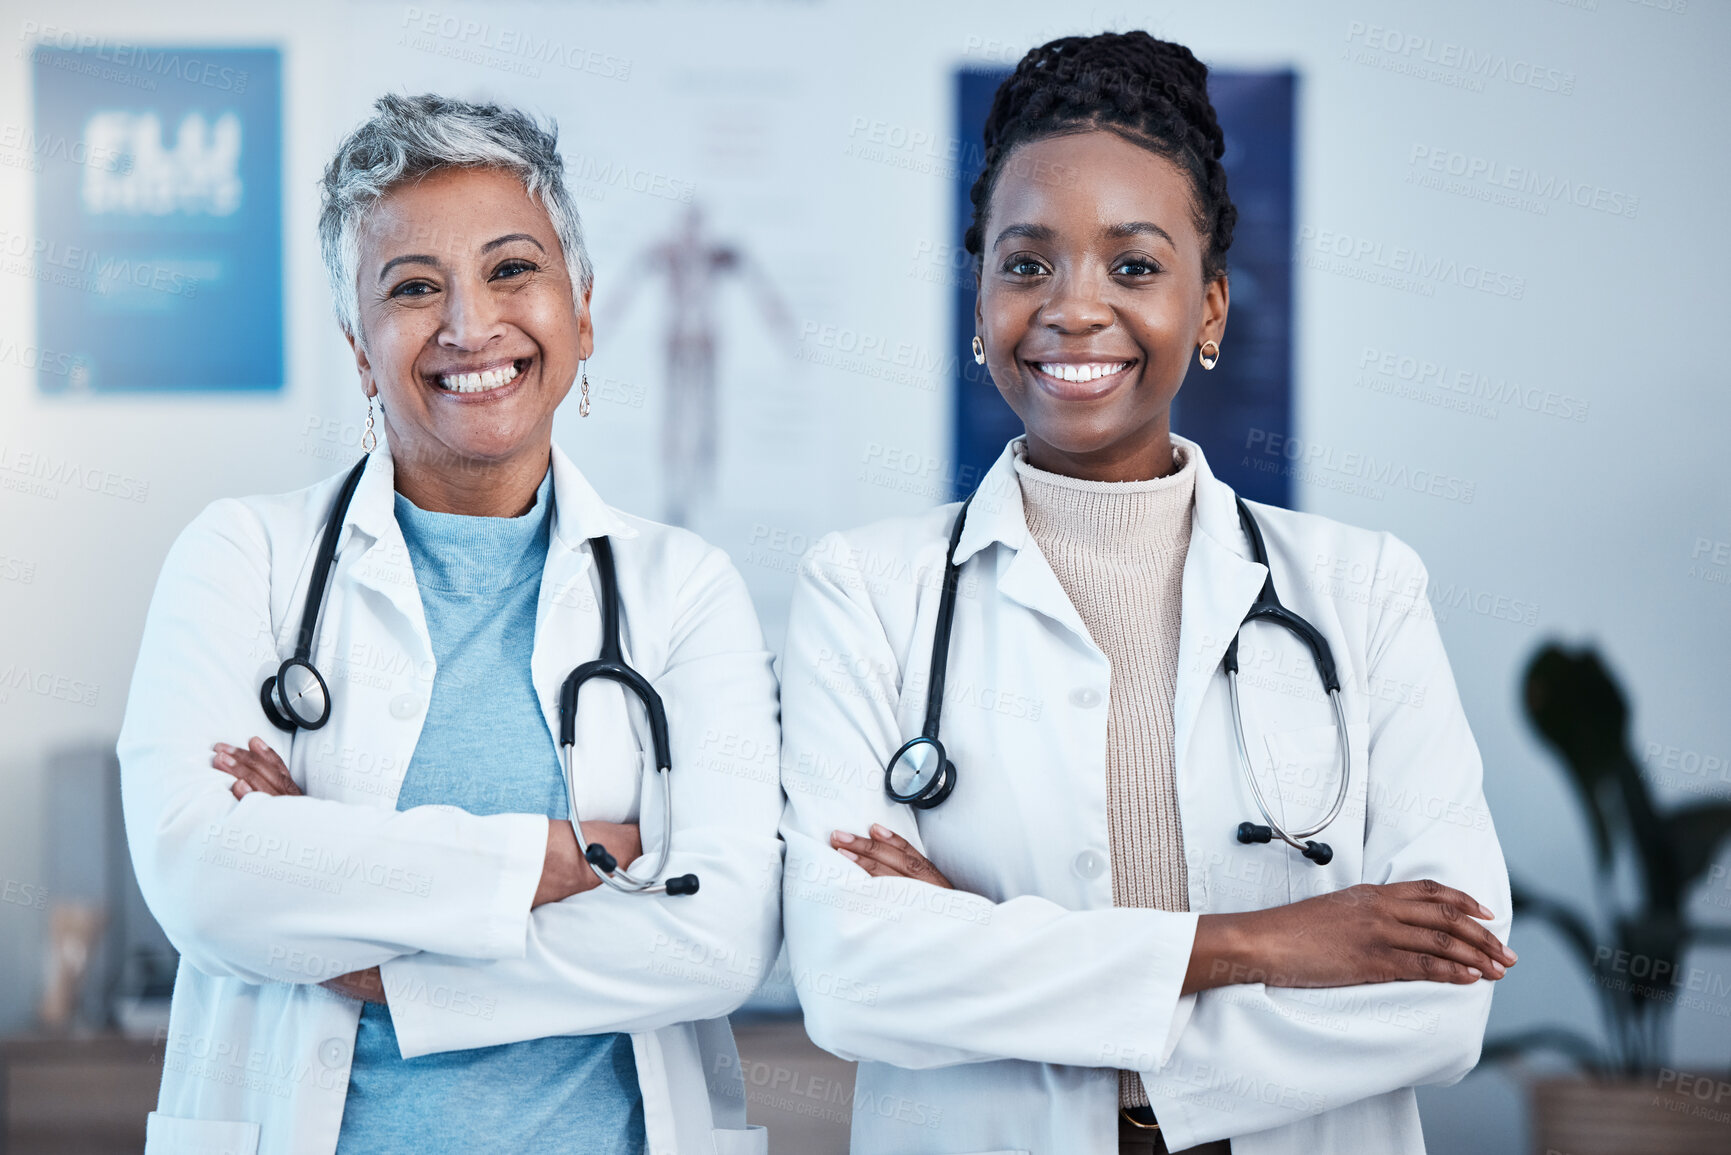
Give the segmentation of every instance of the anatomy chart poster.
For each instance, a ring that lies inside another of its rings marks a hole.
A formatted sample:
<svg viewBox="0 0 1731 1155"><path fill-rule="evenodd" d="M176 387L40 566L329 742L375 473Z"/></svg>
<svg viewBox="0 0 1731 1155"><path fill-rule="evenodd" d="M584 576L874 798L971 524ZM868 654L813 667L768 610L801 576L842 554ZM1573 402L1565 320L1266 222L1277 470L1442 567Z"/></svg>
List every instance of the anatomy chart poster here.
<svg viewBox="0 0 1731 1155"><path fill-rule="evenodd" d="M149 46L72 35L47 41L33 51L34 139L32 145L37 194L35 235L21 245L8 238L6 259L26 263L36 283L39 345L38 384L43 392L279 390L284 381L280 54L276 50Z"/></svg>

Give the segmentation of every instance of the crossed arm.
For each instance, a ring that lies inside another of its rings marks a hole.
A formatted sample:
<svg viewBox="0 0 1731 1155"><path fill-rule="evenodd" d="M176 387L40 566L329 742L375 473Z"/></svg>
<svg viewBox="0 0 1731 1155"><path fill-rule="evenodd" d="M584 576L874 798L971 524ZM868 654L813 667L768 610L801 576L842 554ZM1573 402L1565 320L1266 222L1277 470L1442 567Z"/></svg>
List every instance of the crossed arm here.
<svg viewBox="0 0 1731 1155"><path fill-rule="evenodd" d="M234 777L230 790L238 800L255 791L271 797L297 797L303 794L279 756L262 738L254 736L244 748L220 742L214 744L211 766ZM585 860L570 821L552 820L549 824L546 850L540 880L531 904L531 909L588 891L602 883ZM580 823L586 841L602 843L621 863L629 864L642 853L641 838L638 824L593 821ZM380 969L376 966L327 979L321 985L338 993L365 1002L386 1003L386 995Z"/></svg>

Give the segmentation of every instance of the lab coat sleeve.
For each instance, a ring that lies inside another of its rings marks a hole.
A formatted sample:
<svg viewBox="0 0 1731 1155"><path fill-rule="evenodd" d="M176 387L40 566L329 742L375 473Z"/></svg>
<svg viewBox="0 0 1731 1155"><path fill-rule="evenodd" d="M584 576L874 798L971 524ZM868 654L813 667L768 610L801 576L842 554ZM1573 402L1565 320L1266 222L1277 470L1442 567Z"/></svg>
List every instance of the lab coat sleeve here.
<svg viewBox="0 0 1731 1155"><path fill-rule="evenodd" d="M681 609L665 670L654 682L666 705L670 730L674 827L666 874L697 873L701 888L694 896L632 895L601 886L533 911L526 953L520 958L479 961L430 953L395 959L380 968L403 1057L560 1035L642 1031L725 1015L746 1000L773 964L779 946L781 845L777 831L781 797L776 770L779 748L775 678L746 586L724 554L710 549L681 589ZM659 816L660 798L651 770L641 811ZM652 836L647 825L638 874L654 864Z"/></svg>
<svg viewBox="0 0 1731 1155"><path fill-rule="evenodd" d="M788 800L782 821L788 856L783 889L790 965L811 1039L840 1057L924 1068L1007 1058L1084 1066L1126 1066L1130 1057L1167 1053L1197 922L1192 914L1135 909L1071 910L1038 896L1024 895L1001 901L904 879L874 879L829 847L829 835L838 828L861 834L874 821L890 827L924 850L912 811L884 794L882 768L903 739L895 716L902 673L845 542L832 534L805 561L794 591L783 671L783 778Z"/></svg>
<svg viewBox="0 0 1731 1155"><path fill-rule="evenodd" d="M1470 985L1408 982L1308 990L1241 985L1203 991L1168 1063L1142 1072L1153 1105L1172 1149L1262 1130L1400 1088L1457 1082L1477 1063L1494 985L1485 979ZM1507 942L1512 908L1505 865L1482 790L1482 768L1426 593L1427 577L1416 553L1387 535L1375 571L1389 578L1369 601L1382 609L1370 632L1367 668L1372 685L1401 686L1402 694L1371 694L1363 880L1369 884L1431 879L1467 892L1495 913L1488 925L1501 941Z"/></svg>
<svg viewBox="0 0 1731 1155"><path fill-rule="evenodd" d="M523 954L529 909L545 855L547 820L539 815L476 817L450 807L423 807L403 812L305 797L232 796L232 777L210 766L212 742L242 743L259 734L287 761L288 737L267 723L259 706L258 666L272 652L268 543L256 516L238 500L213 503L170 547L149 609L118 744L125 821L133 863L143 896L171 941L192 965L209 974L254 982L317 982L335 959L343 970L360 970L407 951L438 950L485 959Z"/></svg>

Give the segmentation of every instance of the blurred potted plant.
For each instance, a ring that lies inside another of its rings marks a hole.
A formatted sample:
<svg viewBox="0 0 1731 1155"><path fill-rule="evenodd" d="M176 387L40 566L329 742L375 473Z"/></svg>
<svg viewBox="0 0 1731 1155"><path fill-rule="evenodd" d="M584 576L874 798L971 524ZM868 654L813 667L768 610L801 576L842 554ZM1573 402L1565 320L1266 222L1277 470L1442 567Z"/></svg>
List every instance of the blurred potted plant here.
<svg viewBox="0 0 1731 1155"><path fill-rule="evenodd" d="M1495 1062L1546 1049L1568 1055L1586 1077L1541 1080L1532 1087L1537 1151L1595 1155L1731 1151L1731 1073L1701 1077L1666 1067L1667 1026L1677 1005L1707 1007L1717 1000L1722 1014L1731 1013L1731 977L1684 966L1683 958L1692 944L1731 944L1731 926L1706 926L1687 922L1682 908L1731 828L1731 802L1707 802L1663 810L1656 806L1629 745L1627 699L1596 653L1546 644L1532 658L1523 677L1527 717L1560 759L1588 814L1598 873L1598 910L1586 914L1517 883L1512 889L1517 919L1537 919L1554 928L1583 965L1596 991L1607 1041L1602 1045L1574 1029L1552 1025L1487 1041L1482 1057ZM1635 872L1638 901L1619 902L1612 874L1620 862Z"/></svg>

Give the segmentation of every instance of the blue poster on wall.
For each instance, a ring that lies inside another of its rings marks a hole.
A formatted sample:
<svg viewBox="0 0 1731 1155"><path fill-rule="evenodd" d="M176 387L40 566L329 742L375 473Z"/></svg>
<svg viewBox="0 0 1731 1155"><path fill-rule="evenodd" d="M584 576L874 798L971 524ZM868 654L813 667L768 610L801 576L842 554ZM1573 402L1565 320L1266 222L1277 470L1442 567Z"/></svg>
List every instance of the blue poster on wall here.
<svg viewBox="0 0 1731 1155"><path fill-rule="evenodd" d="M1173 405L1172 430L1200 444L1214 473L1247 498L1284 506L1290 503L1286 473L1252 469L1245 451L1249 438L1290 433L1295 74L1290 71L1248 72L1211 70L1208 89L1226 139L1225 166L1231 196L1240 213L1228 259L1231 294L1226 336L1217 369L1204 373L1194 365ZM953 313L955 493L960 498L978 479L1023 426L968 350L974 331L975 290L971 276L955 278ZM983 128L993 94L1009 70L965 70L957 73L957 136L963 144L955 193L955 246L958 253L973 211L968 192L983 163Z"/></svg>
<svg viewBox="0 0 1731 1155"><path fill-rule="evenodd" d="M32 53L37 169L37 228L32 243L40 345L39 389L47 391L280 390L284 380L281 194L281 61L277 50L150 47L101 40L72 46L40 45Z"/></svg>

